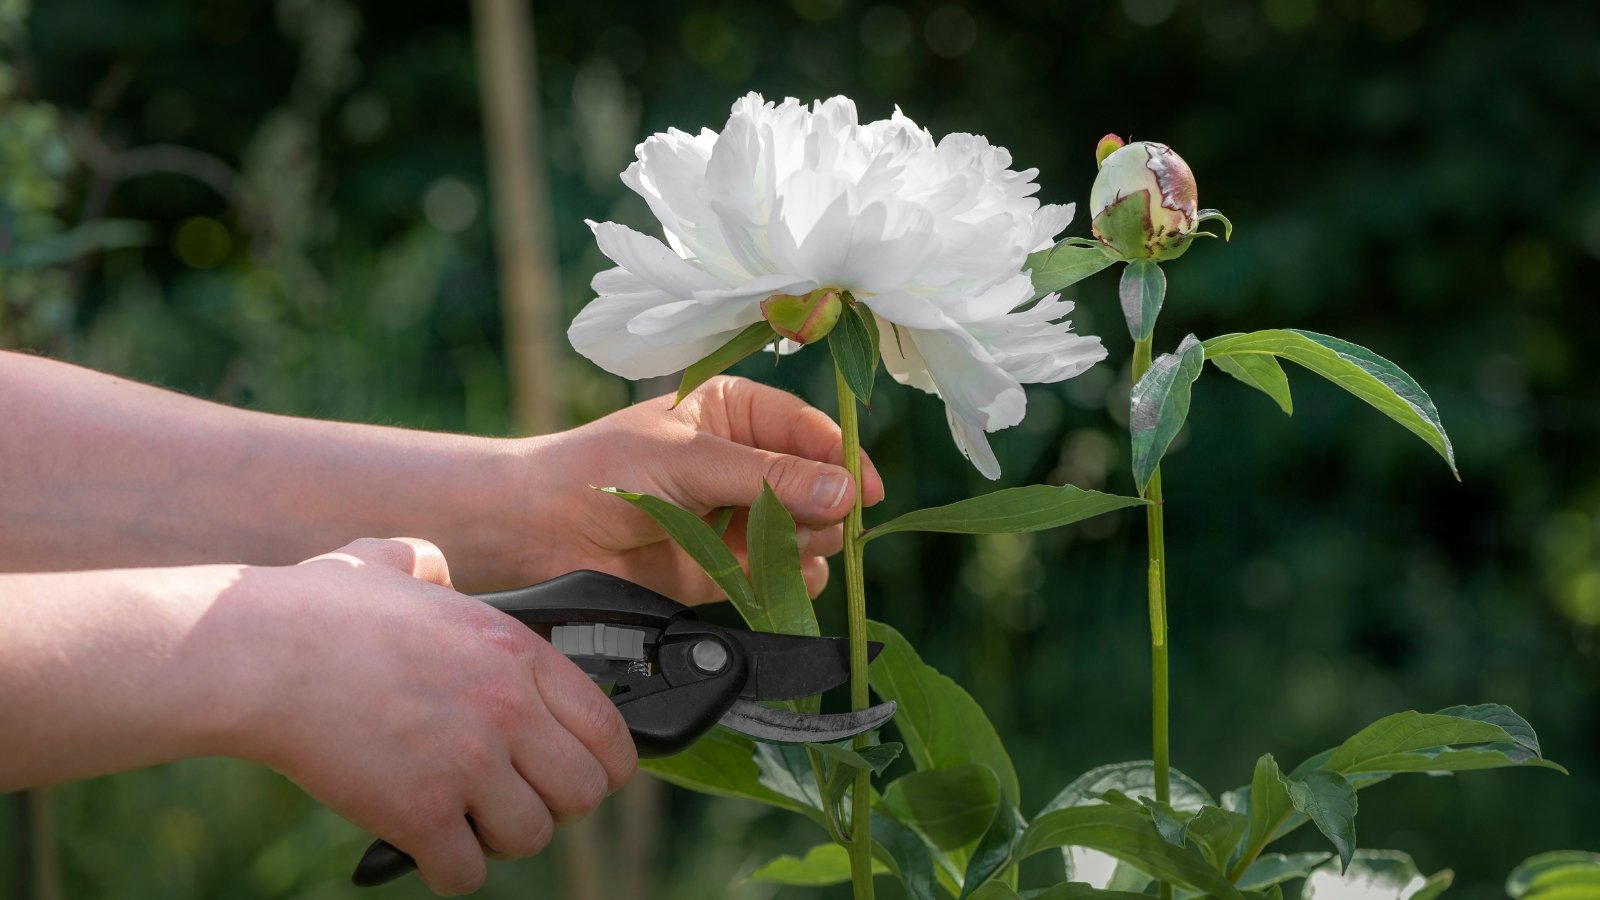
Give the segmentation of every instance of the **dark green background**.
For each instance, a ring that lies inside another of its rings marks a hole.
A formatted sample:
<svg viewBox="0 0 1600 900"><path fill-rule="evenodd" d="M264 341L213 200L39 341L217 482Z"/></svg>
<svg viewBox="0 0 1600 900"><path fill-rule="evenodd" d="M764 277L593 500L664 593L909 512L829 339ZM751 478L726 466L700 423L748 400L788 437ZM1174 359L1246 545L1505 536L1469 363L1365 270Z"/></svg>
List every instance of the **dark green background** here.
<svg viewBox="0 0 1600 900"><path fill-rule="evenodd" d="M1399 362L1432 392L1457 447L1462 484L1425 446L1352 399L1294 370L1295 417L1212 370L1197 386L1190 426L1167 465L1175 763L1218 792L1244 782L1262 751L1291 764L1388 712L1498 700L1525 714L1572 777L1536 770L1406 779L1362 793L1360 845L1408 850L1425 870L1456 869L1455 898L1496 897L1506 871L1538 850L1599 846L1600 629L1600 400L1590 356L1600 345L1600 165L1600 15L1593 5L1383 0L1149 0L875 5L847 0L533 4L565 319L588 299L587 280L603 265L583 218L656 228L616 176L648 132L720 126L737 95L852 96L867 119L899 106L934 132L980 131L1038 169L1045 202L1086 201L1096 139L1108 131L1171 143L1197 172L1202 205L1220 207L1237 225L1233 243L1206 243L1174 265L1157 347L1229 331L1295 326L1341 335ZM510 429L469 7L465 3L44 0L21 27L12 0L0 0L0 42L15 90L0 118L0 340L256 409L490 433ZM1009 741L1031 811L1088 766L1147 755L1148 675L1141 523L1130 515L1031 537L897 537L873 546L870 607L979 698ZM335 897L362 837L272 774L238 762L200 761L56 790L69 897ZM1111 360L1067 385L1031 390L1028 420L994 440L1010 485L1055 480L1129 492L1124 417L1129 346L1108 272L1079 289L1078 330L1104 335ZM752 808L674 793L657 856L659 897L772 896L767 888L726 885L778 850L799 851L823 835ZM890 485L884 514L988 490L951 446L937 400L888 386L865 419L865 441ZM157 144L201 152L222 165L224 195L185 174L94 175L95 146L116 153ZM562 349L574 420L606 413L639 392ZM487 897L563 896L559 866L546 859L496 867ZM822 400L832 393L814 352L782 365L752 360L743 370ZM76 241L52 267L20 267L17 239ZM89 215L121 223L98 237L74 230ZM822 601L825 623L842 626L837 586ZM1309 828L1288 843L1320 848Z"/></svg>

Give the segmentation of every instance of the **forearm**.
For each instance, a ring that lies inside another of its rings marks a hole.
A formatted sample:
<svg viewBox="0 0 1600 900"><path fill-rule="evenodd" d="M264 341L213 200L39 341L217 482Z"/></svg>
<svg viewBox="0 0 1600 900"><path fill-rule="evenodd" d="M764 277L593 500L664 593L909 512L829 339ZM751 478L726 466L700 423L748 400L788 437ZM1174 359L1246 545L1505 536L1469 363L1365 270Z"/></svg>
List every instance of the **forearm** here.
<svg viewBox="0 0 1600 900"><path fill-rule="evenodd" d="M487 513L522 495L533 469L519 461L531 449L526 443L276 416L231 408L44 359L0 352L0 571L35 571L229 561L256 564L287 564L361 536L405 534L428 538L443 547L463 585L501 583L516 576L507 570L524 535L506 533Z"/></svg>
<svg viewBox="0 0 1600 900"><path fill-rule="evenodd" d="M197 567L0 576L0 611L7 623L0 630L0 783L0 792L119 771L194 756L226 752L254 692L242 686L251 668L233 645L242 608L233 597L243 570L236 566Z"/></svg>

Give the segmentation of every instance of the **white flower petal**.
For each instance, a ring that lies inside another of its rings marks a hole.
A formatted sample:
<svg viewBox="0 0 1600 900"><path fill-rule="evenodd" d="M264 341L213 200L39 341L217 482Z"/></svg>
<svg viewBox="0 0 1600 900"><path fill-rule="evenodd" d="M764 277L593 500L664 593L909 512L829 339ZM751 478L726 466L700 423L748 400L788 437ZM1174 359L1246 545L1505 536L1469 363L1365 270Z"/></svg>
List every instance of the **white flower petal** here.
<svg viewBox="0 0 1600 900"><path fill-rule="evenodd" d="M999 479L1001 470L983 429L967 423L958 418L951 409L947 408L947 420L957 446L966 458L971 461L981 474L992 480Z"/></svg>
<svg viewBox="0 0 1600 900"><path fill-rule="evenodd" d="M589 221L601 251L614 262L660 290L679 298L687 298L697 291L727 286L709 274L687 262L659 240L646 236L623 225L608 222L600 223Z"/></svg>
<svg viewBox="0 0 1600 900"><path fill-rule="evenodd" d="M640 379L670 374L683 369L715 350L734 336L736 330L703 336L695 340L672 344L652 344L628 331L627 323L642 312L671 301L671 297L663 292L653 290L641 293L601 297L585 305L568 329L568 339L577 351L608 371L625 378Z"/></svg>

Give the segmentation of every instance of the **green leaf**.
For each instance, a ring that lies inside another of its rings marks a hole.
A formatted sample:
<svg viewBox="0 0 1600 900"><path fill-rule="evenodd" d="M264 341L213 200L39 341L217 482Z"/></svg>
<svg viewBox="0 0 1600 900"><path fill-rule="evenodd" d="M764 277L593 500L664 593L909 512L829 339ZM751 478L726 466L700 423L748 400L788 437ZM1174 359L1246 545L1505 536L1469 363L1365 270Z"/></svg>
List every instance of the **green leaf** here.
<svg viewBox="0 0 1600 900"><path fill-rule="evenodd" d="M1437 715L1446 715L1486 722L1497 725L1504 729L1514 742L1536 755L1541 755L1541 750L1537 736L1529 723L1510 708L1501 704L1480 704L1471 706L1461 705L1449 707L1438 711Z"/></svg>
<svg viewBox="0 0 1600 900"><path fill-rule="evenodd" d="M1600 895L1600 853L1574 850L1548 852L1530 857L1517 866L1508 877L1505 886L1506 893L1514 900L1589 900Z"/></svg>
<svg viewBox="0 0 1600 900"><path fill-rule="evenodd" d="M1523 765L1534 765L1566 771L1559 766L1543 759L1537 754L1537 739L1526 722L1506 708L1492 705L1485 707L1453 707L1473 713L1467 716L1445 711L1431 715L1410 711L1390 715L1361 730L1333 751L1318 767L1342 774L1453 771ZM1499 718L1516 730L1515 734L1502 725L1476 716ZM1503 718L1508 713L1515 721Z"/></svg>
<svg viewBox="0 0 1600 900"><path fill-rule="evenodd" d="M1361 850L1356 853L1353 861L1341 871L1333 861L1310 872L1302 889L1301 900L1341 900L1358 895L1365 900L1412 900L1423 896L1434 897L1450 884L1453 874L1447 869L1425 879L1409 855L1397 851Z"/></svg>
<svg viewBox="0 0 1600 900"><path fill-rule="evenodd" d="M1132 338L1136 341L1146 340L1150 337L1162 307L1167 285L1166 277L1157 263L1147 259L1139 259L1128 263L1124 268L1119 285L1119 300Z"/></svg>
<svg viewBox="0 0 1600 900"><path fill-rule="evenodd" d="M736 509L731 506L717 508L713 513L711 525L719 537L725 536Z"/></svg>
<svg viewBox="0 0 1600 900"><path fill-rule="evenodd" d="M1295 809L1305 814L1334 845L1344 866L1348 867L1355 851L1355 832L1354 819L1358 806L1355 788L1342 776L1333 772L1318 770L1310 773L1303 779L1289 779L1286 784L1288 795Z"/></svg>
<svg viewBox="0 0 1600 900"><path fill-rule="evenodd" d="M698 564L727 595L746 621L760 621L768 615L757 602L753 589L735 557L711 525L687 510L653 496L607 487L598 490L632 503L647 515Z"/></svg>
<svg viewBox="0 0 1600 900"><path fill-rule="evenodd" d="M1041 810L1040 815L1058 809L1095 803L1107 792L1117 791L1133 799L1153 798L1155 794L1154 764L1146 759L1099 766L1084 773L1064 788ZM1215 805L1213 798L1198 782L1176 769L1170 769L1170 805L1178 811L1196 811L1207 805Z"/></svg>
<svg viewBox="0 0 1600 900"><path fill-rule="evenodd" d="M811 749L848 768L872 771L876 775L881 774L899 755L903 748L902 744L894 742L880 744L858 750L851 748L847 741L834 744L821 743L806 745Z"/></svg>
<svg viewBox="0 0 1600 900"><path fill-rule="evenodd" d="M1331 854L1326 852L1305 852L1292 854L1262 854L1247 868L1236 885L1242 890L1259 890L1297 878L1302 878L1330 858Z"/></svg>
<svg viewBox="0 0 1600 900"><path fill-rule="evenodd" d="M750 508L747 530L747 547L753 598L752 608L748 611L740 608L749 627L758 631L815 636L820 634L813 604L807 592L801 569L795 521L764 480L762 490Z"/></svg>
<svg viewBox="0 0 1600 900"><path fill-rule="evenodd" d="M1100 803L1091 805L1067 807L1041 814L1026 829L1015 852L1015 859L1021 860L1043 849L1070 845L1095 849L1149 872L1157 877L1194 890L1211 893L1224 900L1242 900L1238 890L1194 848L1176 846L1166 840L1155 827L1147 810L1135 805Z"/></svg>
<svg viewBox="0 0 1600 900"><path fill-rule="evenodd" d="M1285 778L1271 753L1259 757L1255 767L1249 791L1249 827L1246 838L1247 848L1258 848L1280 837L1299 824L1286 826L1286 821L1294 809Z"/></svg>
<svg viewBox="0 0 1600 900"><path fill-rule="evenodd" d="M888 816L872 816L871 825L877 859L882 859L899 879L907 895L914 900L936 900L939 896L932 852L919 836L903 824Z"/></svg>
<svg viewBox="0 0 1600 900"><path fill-rule="evenodd" d="M1030 254L1024 266L1030 270L1034 288L1034 300L1059 291L1103 270L1117 261L1097 243L1085 246L1069 238L1053 247Z"/></svg>
<svg viewBox="0 0 1600 900"><path fill-rule="evenodd" d="M1219 871L1225 870L1248 826L1247 816L1213 806L1205 806L1188 821L1187 842L1199 849L1203 856Z"/></svg>
<svg viewBox="0 0 1600 900"><path fill-rule="evenodd" d="M783 854L759 868L748 877L750 881L805 887L824 887L849 881L851 877L849 853L845 847L833 843L814 846L802 858ZM880 860L874 859L873 874L890 874L892 870Z"/></svg>
<svg viewBox="0 0 1600 900"><path fill-rule="evenodd" d="M1421 438L1438 452L1458 478L1452 447L1433 401L1413 379L1396 365L1364 348L1337 338L1301 330L1269 330L1249 333L1225 335L1210 339L1204 345L1207 358L1254 355L1269 355L1290 360L1320 375L1366 402Z"/></svg>
<svg viewBox="0 0 1600 900"><path fill-rule="evenodd" d="M1012 763L992 724L976 701L955 682L923 663L906 640L894 628L876 621L868 621L869 638L885 646L868 670L872 689L882 697L899 704L894 723L916 768L923 770L948 768L971 762L988 767L998 776L1003 794L1014 797L1020 795L1016 773Z"/></svg>
<svg viewBox="0 0 1600 900"><path fill-rule="evenodd" d="M1211 220L1219 220L1224 224L1225 230L1223 235L1224 241L1231 241L1232 225L1230 220L1217 209L1199 209L1196 219L1196 226ZM1195 232L1199 234L1211 234L1208 232Z"/></svg>
<svg viewBox="0 0 1600 900"><path fill-rule="evenodd" d="M768 323L763 320L749 326L713 352L685 369L673 405L679 403L693 391L711 378L725 371L738 362L772 343L777 337Z"/></svg>
<svg viewBox="0 0 1600 900"><path fill-rule="evenodd" d="M1186 846L1188 819L1181 816L1168 804L1146 797L1138 800L1147 809L1158 832L1168 842L1180 847Z"/></svg>
<svg viewBox="0 0 1600 900"><path fill-rule="evenodd" d="M758 772L758 783L772 792L788 799L798 806L798 811L818 819L822 808L821 795L806 749L802 746L751 742L753 747L752 757Z"/></svg>
<svg viewBox="0 0 1600 900"><path fill-rule="evenodd" d="M966 900L977 889L1003 873L1015 860L1016 845L1025 825L1013 799L1003 795L991 821L972 853L963 877L963 889L957 900Z"/></svg>
<svg viewBox="0 0 1600 900"><path fill-rule="evenodd" d="M640 760L640 767L677 786L702 793L755 801L817 818L817 811L792 794L776 791L762 782L763 775L754 758L755 744L751 740L720 729L714 729L684 751L669 757Z"/></svg>
<svg viewBox="0 0 1600 900"><path fill-rule="evenodd" d="M1275 357L1264 355L1236 355L1209 359L1217 368L1238 380L1267 394L1288 416L1293 414L1292 397L1286 375Z"/></svg>
<svg viewBox="0 0 1600 900"><path fill-rule="evenodd" d="M1055 885L1047 889L1029 895L1029 900L1150 900L1148 894L1117 890L1099 889L1087 884L1069 882Z"/></svg>
<svg viewBox="0 0 1600 900"><path fill-rule="evenodd" d="M969 895L970 900L1021 900L1021 896L1004 881L988 881Z"/></svg>
<svg viewBox="0 0 1600 900"><path fill-rule="evenodd" d="M869 406L879 359L879 332L873 314L864 304L850 302L844 309L836 326L828 335L829 348L836 365L844 380L861 404Z"/></svg>
<svg viewBox="0 0 1600 900"><path fill-rule="evenodd" d="M1104 513L1148 503L1142 499L1079 489L1073 486L1033 485L997 491L942 506L908 512L865 532L863 542L892 533L914 531L972 534L1013 533L1037 531L1082 521Z"/></svg>
<svg viewBox="0 0 1600 900"><path fill-rule="evenodd" d="M1001 799L999 779L988 766L969 763L946 768L926 769L909 774L889 784L883 795L884 806L898 819L923 835L937 850L948 851L958 849L980 838L989 828Z"/></svg>
<svg viewBox="0 0 1600 900"><path fill-rule="evenodd" d="M1132 460L1135 483L1142 494L1169 446L1183 425L1190 407L1191 386L1199 376L1207 354L1193 335L1185 336L1176 353L1163 355L1156 359L1134 387L1130 399L1130 430L1132 442Z"/></svg>

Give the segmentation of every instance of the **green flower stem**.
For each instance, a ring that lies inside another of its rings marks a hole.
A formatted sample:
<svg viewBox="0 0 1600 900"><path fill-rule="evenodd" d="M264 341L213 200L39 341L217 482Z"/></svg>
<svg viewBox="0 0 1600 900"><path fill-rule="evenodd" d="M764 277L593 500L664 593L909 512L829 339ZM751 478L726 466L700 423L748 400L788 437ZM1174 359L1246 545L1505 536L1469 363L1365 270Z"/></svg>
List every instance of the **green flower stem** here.
<svg viewBox="0 0 1600 900"><path fill-rule="evenodd" d="M1147 508L1148 568L1148 599L1152 652L1152 753L1156 800L1170 802L1169 708L1169 677L1166 598L1166 572L1164 534L1164 512L1161 471L1157 466L1146 488L1145 496L1151 502ZM1135 342L1132 376L1135 385L1150 367L1152 358L1151 339L1147 338ZM1171 900L1173 889L1171 883L1161 882L1159 895L1165 900Z"/></svg>
<svg viewBox="0 0 1600 900"><path fill-rule="evenodd" d="M851 700L853 710L865 710L869 704L866 613L863 573L861 472L858 415L856 399L837 364L835 368L844 463L855 487L854 502L844 524L844 554L846 576ZM873 848L870 823L871 809L870 770L860 770L855 777L852 801L850 859L855 900L870 900L874 895L872 870ZM853 744L857 750L870 746L868 735L857 735Z"/></svg>

